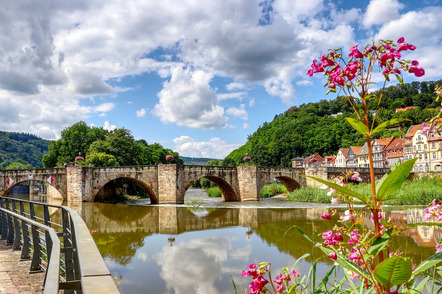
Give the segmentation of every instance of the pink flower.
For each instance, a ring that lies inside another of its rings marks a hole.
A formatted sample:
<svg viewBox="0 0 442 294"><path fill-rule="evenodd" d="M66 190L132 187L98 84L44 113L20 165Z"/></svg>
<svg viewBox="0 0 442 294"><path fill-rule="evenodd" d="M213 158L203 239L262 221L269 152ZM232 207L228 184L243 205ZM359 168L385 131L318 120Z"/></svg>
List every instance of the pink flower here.
<svg viewBox="0 0 442 294"><path fill-rule="evenodd" d="M333 252L329 254L328 257L334 260L337 260L337 254L334 252Z"/></svg>
<svg viewBox="0 0 442 294"><path fill-rule="evenodd" d="M360 174L357 172L356 172L351 176L351 180L356 181L354 180L358 181L362 181L362 178L360 178Z"/></svg>
<svg viewBox="0 0 442 294"><path fill-rule="evenodd" d="M250 292L249 290L248 294L257 294L261 292L261 291L265 286L268 282L269 281L265 279L261 276L259 276L259 277L249 284Z"/></svg>
<svg viewBox="0 0 442 294"><path fill-rule="evenodd" d="M324 53L321 57L321 61L322 67L327 67L332 66L336 63L330 59L327 58L325 54Z"/></svg>
<svg viewBox="0 0 442 294"><path fill-rule="evenodd" d="M354 219L354 216L350 210L346 210L343 217L342 215L340 218L340 219L345 222L346 221L353 219Z"/></svg>
<svg viewBox="0 0 442 294"><path fill-rule="evenodd" d="M350 52L349 57L354 58L362 58L363 56L363 54L359 51L357 47L358 47L359 44L353 46L350 48L351 54Z"/></svg>
<svg viewBox="0 0 442 294"><path fill-rule="evenodd" d="M331 239L333 235L333 231L332 230L328 230L328 231L322 233L322 238L326 240L327 240Z"/></svg>
<svg viewBox="0 0 442 294"><path fill-rule="evenodd" d="M341 199L337 198L331 198L331 203L333 204L337 204L341 203Z"/></svg>
<svg viewBox="0 0 442 294"><path fill-rule="evenodd" d="M292 276L295 277L299 277L300 275L294 268L292 271Z"/></svg>
<svg viewBox="0 0 442 294"><path fill-rule="evenodd" d="M326 220L331 220L331 217L329 213L323 213L322 215L321 213L321 218L325 219Z"/></svg>
<svg viewBox="0 0 442 294"><path fill-rule="evenodd" d="M425 125L427 124L423 123L422 122L421 128L422 126L422 130L419 132L424 135L431 130L431 127Z"/></svg>
<svg viewBox="0 0 442 294"><path fill-rule="evenodd" d="M343 241L343 237L340 233L336 233L334 234L333 235L333 240L338 241Z"/></svg>
<svg viewBox="0 0 442 294"><path fill-rule="evenodd" d="M358 232L356 231L351 231L351 236L349 240L348 239L348 243L350 246L354 246L358 243L359 239L358 236Z"/></svg>
<svg viewBox="0 0 442 294"><path fill-rule="evenodd" d="M400 44L405 42L405 41L404 37L402 37L398 39L397 42L398 43Z"/></svg>
<svg viewBox="0 0 442 294"><path fill-rule="evenodd" d="M442 246L439 244L437 244L436 247L436 253L442 252Z"/></svg>

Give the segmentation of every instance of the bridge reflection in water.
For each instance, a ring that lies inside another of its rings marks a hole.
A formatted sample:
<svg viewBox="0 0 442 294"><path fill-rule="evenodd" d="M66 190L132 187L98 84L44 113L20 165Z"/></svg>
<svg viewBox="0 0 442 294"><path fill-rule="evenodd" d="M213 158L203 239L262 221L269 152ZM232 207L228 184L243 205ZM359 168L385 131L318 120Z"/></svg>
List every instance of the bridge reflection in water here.
<svg viewBox="0 0 442 294"><path fill-rule="evenodd" d="M241 293L250 281L240 276L241 271L246 268L250 262L271 261L273 270L277 271L284 266L291 266L303 254L312 252L312 245L293 229L289 230L294 224L300 227L311 237L316 229L316 239L320 240L320 233L333 227L333 223L321 219L320 214L324 212L324 208L297 209L237 208L190 208L171 206L133 206L98 203L74 203L74 207L80 214L90 229L95 241L111 272L120 279L122 293L233 293L232 277ZM419 227L407 231L404 235L396 237L392 242L392 248L399 248L418 263L434 253L435 241L441 237L441 231L435 228ZM404 227L407 222L419 222L423 214L423 209L392 210L386 213L386 217L391 217L399 227ZM318 275L323 276L332 264L329 259L325 259L318 265ZM306 262L300 262L298 270L305 273L310 265ZM316 257L323 256L319 250L313 252Z"/></svg>

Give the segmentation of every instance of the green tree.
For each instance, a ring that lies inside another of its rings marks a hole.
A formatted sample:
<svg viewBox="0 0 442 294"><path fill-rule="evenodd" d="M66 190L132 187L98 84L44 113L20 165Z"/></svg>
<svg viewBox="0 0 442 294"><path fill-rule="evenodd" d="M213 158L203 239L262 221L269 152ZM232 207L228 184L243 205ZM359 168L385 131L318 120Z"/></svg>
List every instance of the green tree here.
<svg viewBox="0 0 442 294"><path fill-rule="evenodd" d="M32 169L32 165L30 164L23 164L19 162L14 162L10 164L5 168L8 169Z"/></svg>
<svg viewBox="0 0 442 294"><path fill-rule="evenodd" d="M100 152L101 153L92 153L87 155L85 159L85 164L89 166L94 166L98 167L103 166L118 166L118 163L114 156L112 155Z"/></svg>
<svg viewBox="0 0 442 294"><path fill-rule="evenodd" d="M85 156L89 149L90 144L98 140L104 140L108 132L101 128L93 127L89 127L83 120L65 129L61 132L61 139L54 141L49 146L49 150L48 154L44 155L42 161L44 167L49 167L60 166L66 163L74 161L79 154Z"/></svg>

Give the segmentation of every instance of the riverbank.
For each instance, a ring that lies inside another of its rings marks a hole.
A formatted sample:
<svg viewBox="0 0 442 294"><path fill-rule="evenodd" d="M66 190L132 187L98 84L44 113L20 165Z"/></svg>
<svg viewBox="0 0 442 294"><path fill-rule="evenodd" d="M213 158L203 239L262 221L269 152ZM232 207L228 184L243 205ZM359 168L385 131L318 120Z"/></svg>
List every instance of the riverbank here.
<svg viewBox="0 0 442 294"><path fill-rule="evenodd" d="M44 273L29 274L30 260L23 261L19 261L21 253L21 251L13 251L11 246L6 246L6 240L0 240L0 294L32 293L43 293L41 286L43 283L44 277Z"/></svg>

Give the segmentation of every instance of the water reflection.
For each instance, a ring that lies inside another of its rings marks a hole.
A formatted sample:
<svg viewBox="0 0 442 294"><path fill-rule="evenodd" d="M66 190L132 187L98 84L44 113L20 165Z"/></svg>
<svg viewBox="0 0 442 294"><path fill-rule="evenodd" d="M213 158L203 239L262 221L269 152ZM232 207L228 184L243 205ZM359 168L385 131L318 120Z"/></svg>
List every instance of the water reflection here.
<svg viewBox="0 0 442 294"><path fill-rule="evenodd" d="M327 222L320 218L323 208L310 209L214 208L189 209L175 206L155 206L143 207L97 203L82 203L81 215L93 233L93 237L112 273L121 278L122 293L233 293L232 278L233 277L239 289L244 289L250 281L240 276L241 271L247 267L249 262L271 261L273 270L277 271L284 266L292 266L295 260L305 253L313 253L317 258L323 255L319 250L312 251L311 243L304 238L295 230L290 228L295 224L310 236L319 240L321 232L332 228L334 222ZM404 251L418 263L434 253L435 241L442 237L440 228L418 227L409 230L392 240L392 248L399 248ZM387 218L391 217L399 227L405 227L406 223L420 221L422 216L422 208L403 210L391 210L385 213ZM320 275L328 270L332 264L328 258L320 263L318 270ZM298 265L301 272L306 272L309 266L308 262L303 262Z"/></svg>

